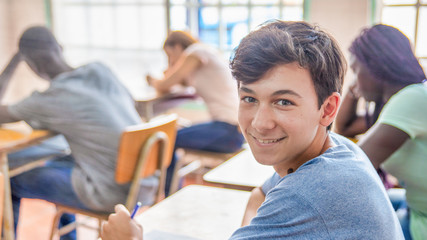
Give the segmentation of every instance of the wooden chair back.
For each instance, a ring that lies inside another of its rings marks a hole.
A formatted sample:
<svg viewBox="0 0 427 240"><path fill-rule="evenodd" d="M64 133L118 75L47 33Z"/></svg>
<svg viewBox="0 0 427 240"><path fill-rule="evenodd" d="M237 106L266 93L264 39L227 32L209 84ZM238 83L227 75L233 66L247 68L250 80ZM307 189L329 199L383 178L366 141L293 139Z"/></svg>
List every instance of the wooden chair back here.
<svg viewBox="0 0 427 240"><path fill-rule="evenodd" d="M166 174L166 170L171 161L175 143L177 114L170 114L172 115L161 116L153 119L148 122L128 127L123 131L119 145L115 178L116 182L122 184L130 183L130 188L125 205L128 209L133 209L136 203L138 195L140 179L154 174L160 171L160 179L156 198L156 202L160 201L164 194L164 189ZM56 204L57 210L52 226L50 239L54 239L57 232L60 237L76 228L77 224L70 224L57 230L59 221L63 213L76 213L96 218L98 219L98 233L100 233L101 225L102 221L108 219L109 214L80 209L58 204ZM85 224L79 223L78 225L90 227Z"/></svg>
<svg viewBox="0 0 427 240"><path fill-rule="evenodd" d="M2 173L0 173L0 236L2 236L2 226L3 215L4 199L4 177Z"/></svg>
<svg viewBox="0 0 427 240"><path fill-rule="evenodd" d="M126 204L127 209L132 209L136 202L139 186L139 179L150 176L154 174L158 171L160 172L160 178L158 192L156 202L160 200L163 196L164 187L167 167L170 165L174 148L176 136L176 127L177 115L173 114L158 117L148 122L128 127L122 134L119 147L115 179L117 183L123 184L126 183L131 183L130 190Z"/></svg>

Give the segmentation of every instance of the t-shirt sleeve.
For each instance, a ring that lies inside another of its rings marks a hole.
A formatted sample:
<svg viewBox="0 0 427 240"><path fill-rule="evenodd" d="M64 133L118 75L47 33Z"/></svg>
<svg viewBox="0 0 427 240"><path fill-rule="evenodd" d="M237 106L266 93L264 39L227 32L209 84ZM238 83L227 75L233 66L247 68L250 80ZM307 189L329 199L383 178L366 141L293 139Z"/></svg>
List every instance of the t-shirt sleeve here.
<svg viewBox="0 0 427 240"><path fill-rule="evenodd" d="M275 187L280 179L280 176L276 173L274 173L270 178L265 181L261 188L265 196L268 192Z"/></svg>
<svg viewBox="0 0 427 240"><path fill-rule="evenodd" d="M191 56L196 56L201 62L204 65L208 64L209 60L208 56L207 51L203 45L199 43L195 43L190 46L185 50L185 54L188 56L193 55Z"/></svg>
<svg viewBox="0 0 427 240"><path fill-rule="evenodd" d="M287 238L298 239L329 239L329 236L320 216L310 203L301 196L290 188L277 187L269 192L264 202L258 210L256 217L253 218L250 224L237 230L230 239L236 240L239 239L283 239Z"/></svg>
<svg viewBox="0 0 427 240"><path fill-rule="evenodd" d="M379 123L386 124L397 128L408 134L412 139L422 135L427 134L427 128L425 127L427 122L427 111L425 111L425 105L427 102L427 86L424 84L418 84L409 86L392 96L383 109L378 120Z"/></svg>
<svg viewBox="0 0 427 240"><path fill-rule="evenodd" d="M32 95L24 99L17 103L8 106L8 110L11 115L19 119L21 119L28 123L32 128L37 129L41 129L46 128L43 119L46 119L47 117L43 110L47 108L41 107L43 106L44 98L41 93L36 91L32 93Z"/></svg>

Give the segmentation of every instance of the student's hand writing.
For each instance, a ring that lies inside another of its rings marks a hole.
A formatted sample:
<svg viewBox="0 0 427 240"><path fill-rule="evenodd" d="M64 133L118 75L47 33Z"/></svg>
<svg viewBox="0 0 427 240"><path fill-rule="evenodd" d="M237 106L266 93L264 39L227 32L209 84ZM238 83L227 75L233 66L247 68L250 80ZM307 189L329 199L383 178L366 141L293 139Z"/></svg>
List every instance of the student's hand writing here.
<svg viewBox="0 0 427 240"><path fill-rule="evenodd" d="M101 235L102 240L143 240L143 231L142 226L130 217L130 214L126 207L120 204L115 206L115 213L111 214L108 219L108 222L104 222L102 226Z"/></svg>
<svg viewBox="0 0 427 240"><path fill-rule="evenodd" d="M163 94L169 92L169 89L163 90L160 89L160 84L162 84L163 80L158 79L153 77L149 75L146 75L146 79L147 83L155 89L159 94Z"/></svg>
<svg viewBox="0 0 427 240"><path fill-rule="evenodd" d="M146 80L149 86L150 85L151 86L154 80L152 76L150 75L146 75Z"/></svg>

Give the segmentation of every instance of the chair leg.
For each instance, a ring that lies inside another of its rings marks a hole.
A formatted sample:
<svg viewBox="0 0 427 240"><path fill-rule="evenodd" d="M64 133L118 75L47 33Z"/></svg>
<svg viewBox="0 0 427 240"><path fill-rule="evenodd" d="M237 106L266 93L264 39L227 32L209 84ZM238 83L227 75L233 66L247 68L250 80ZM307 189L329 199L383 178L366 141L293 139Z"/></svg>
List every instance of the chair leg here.
<svg viewBox="0 0 427 240"><path fill-rule="evenodd" d="M179 176L179 171L183 166L183 159L184 155L183 151L177 151L177 157L174 170L172 176L172 180L170 184L169 195L171 195L177 191L178 189L178 187L181 176Z"/></svg>
<svg viewBox="0 0 427 240"><path fill-rule="evenodd" d="M57 209L56 214L53 221L51 230L50 239L53 240L54 236L57 235L60 237L69 233L76 229L78 224L77 223L76 221L73 222L61 227L59 225L60 220L63 214L67 212L61 209Z"/></svg>
<svg viewBox="0 0 427 240"><path fill-rule="evenodd" d="M101 239L101 233L102 227L101 229L103 221L102 219L98 219L98 239Z"/></svg>
<svg viewBox="0 0 427 240"><path fill-rule="evenodd" d="M64 212L60 210L57 209L52 225L50 236L50 239L53 240L54 237L56 233L59 233L59 222L61 217Z"/></svg>

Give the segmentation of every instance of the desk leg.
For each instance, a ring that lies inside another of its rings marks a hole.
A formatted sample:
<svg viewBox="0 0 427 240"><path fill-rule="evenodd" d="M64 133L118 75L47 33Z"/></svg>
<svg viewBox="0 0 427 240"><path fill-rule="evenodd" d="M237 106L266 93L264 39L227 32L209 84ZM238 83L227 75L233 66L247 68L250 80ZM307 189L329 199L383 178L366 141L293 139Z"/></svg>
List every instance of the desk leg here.
<svg viewBox="0 0 427 240"><path fill-rule="evenodd" d="M12 206L11 189L10 185L9 172L7 154L3 152L0 157L1 168L0 171L3 173L4 177L4 213L3 217L4 237L5 240L14 240L15 236L14 235L14 229L13 210Z"/></svg>
<svg viewBox="0 0 427 240"><path fill-rule="evenodd" d="M145 116L147 121L149 121L152 117L153 119L154 114L153 103L151 101L144 103L145 111Z"/></svg>
<svg viewBox="0 0 427 240"><path fill-rule="evenodd" d="M145 102L137 102L136 107L138 113L139 113L141 117L145 119L145 121L148 121L154 116L153 103L152 101L149 101Z"/></svg>

